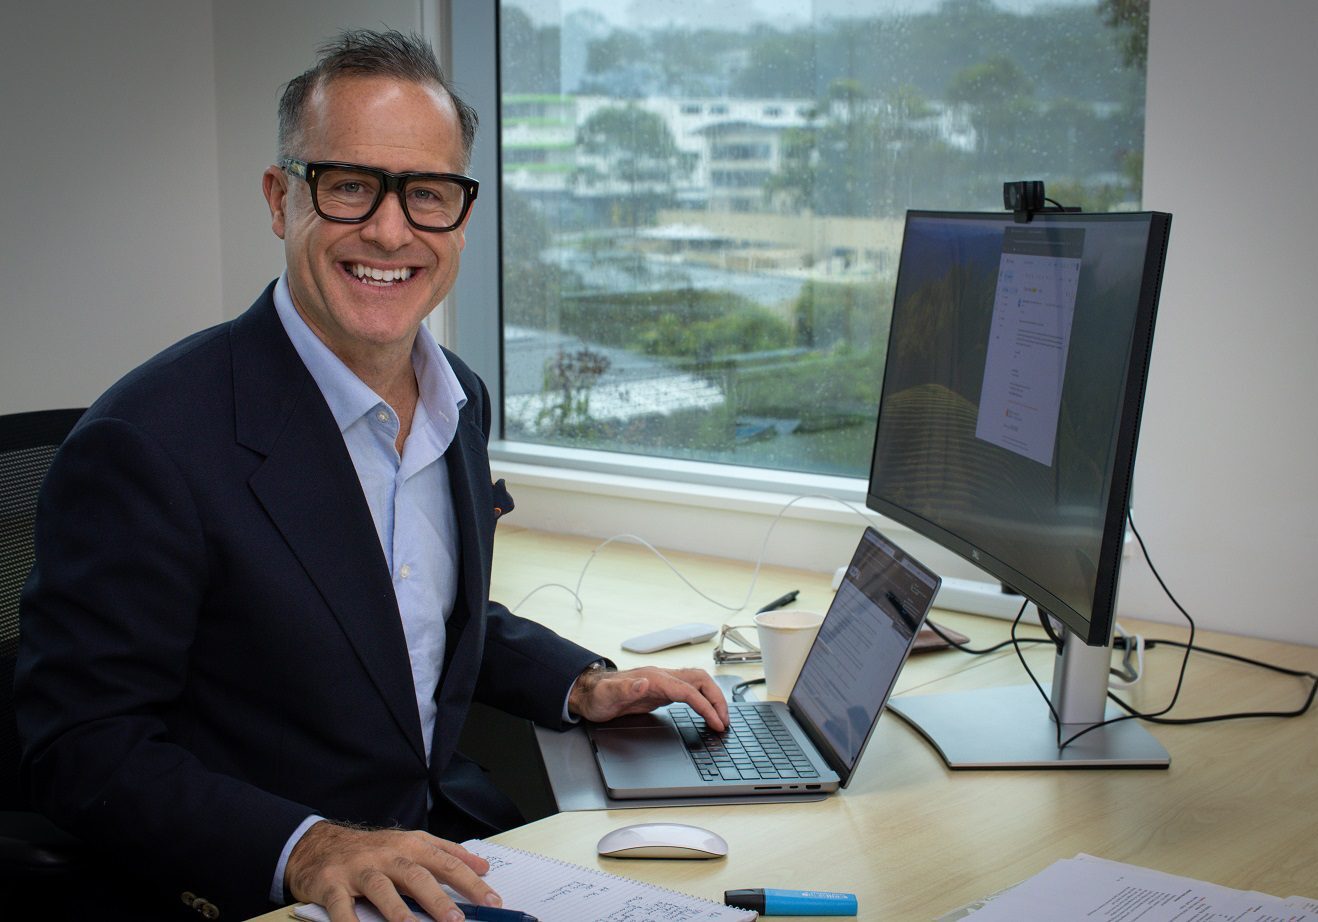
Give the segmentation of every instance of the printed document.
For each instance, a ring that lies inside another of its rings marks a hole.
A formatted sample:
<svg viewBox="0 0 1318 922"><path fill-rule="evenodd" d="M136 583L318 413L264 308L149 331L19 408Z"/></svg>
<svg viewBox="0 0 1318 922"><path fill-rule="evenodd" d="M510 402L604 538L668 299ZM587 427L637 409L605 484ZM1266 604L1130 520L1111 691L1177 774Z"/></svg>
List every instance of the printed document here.
<svg viewBox="0 0 1318 922"><path fill-rule="evenodd" d="M1098 922L1270 922L1315 922L1318 918L1318 901L1299 896L1283 899L1256 892L1243 891L1083 854L1057 862L1032 878L971 907L950 914L943 919L968 919L974 922L1028 922L1066 918L1081 918Z"/></svg>

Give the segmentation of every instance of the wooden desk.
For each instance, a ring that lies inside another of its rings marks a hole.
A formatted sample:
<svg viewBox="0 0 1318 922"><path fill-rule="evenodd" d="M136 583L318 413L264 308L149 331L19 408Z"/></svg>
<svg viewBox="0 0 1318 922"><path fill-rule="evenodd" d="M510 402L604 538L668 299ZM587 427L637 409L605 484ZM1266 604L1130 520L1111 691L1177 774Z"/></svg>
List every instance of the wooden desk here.
<svg viewBox="0 0 1318 922"><path fill-rule="evenodd" d="M850 789L819 803L585 811L552 816L496 837L500 842L715 899L726 889L767 886L851 891L859 895L862 919L927 920L1034 875L1054 861L1082 852L1276 896L1318 894L1318 713L1291 720L1248 720L1193 726L1150 726L1173 757L1169 770L950 772L922 737L890 713L881 719ZM581 614L563 589L540 591L519 610L627 666L643 663L712 665L712 643L643 657L620 651L620 641L644 630L690 621L747 623L750 614L730 615L699 598L645 548L615 542L595 557L583 580ZM1301 681L1199 654L1191 660L1176 717L1240 710L1289 710L1301 704L1308 687ZM499 526L494 596L513 606L535 587L549 582L573 585L596 542ZM617 826L654 819L687 822L715 829L731 844L728 859L715 862L612 861L596 857L595 842ZM948 651L913 656L902 673L898 692L1019 684L1024 676L1011 650L982 658ZM677 553L670 558L700 589L721 600L738 604L746 593L751 567ZM1294 668L1318 671L1318 649L1200 632L1198 643ZM801 589L801 607L825 607L831 596L827 576L768 567L762 572L749 611L789 589ZM1154 709L1168 700L1179 667L1181 651L1162 647L1146 655L1147 678L1128 698L1137 708ZM936 617L985 646L1007 636L1007 622L941 613ZM1184 640L1187 631L1158 624L1129 623L1146 636ZM1046 682L1052 657L1042 648L1028 654L1033 669Z"/></svg>

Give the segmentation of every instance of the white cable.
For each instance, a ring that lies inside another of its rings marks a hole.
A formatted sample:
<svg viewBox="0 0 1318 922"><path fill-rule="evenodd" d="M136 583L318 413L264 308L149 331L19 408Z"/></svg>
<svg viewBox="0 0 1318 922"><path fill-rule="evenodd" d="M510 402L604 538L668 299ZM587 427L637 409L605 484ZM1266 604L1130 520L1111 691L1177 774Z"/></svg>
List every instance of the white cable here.
<svg viewBox="0 0 1318 922"><path fill-rule="evenodd" d="M720 608L733 613L743 611L749 604L759 577L769 541L775 528L788 509L800 501L813 498L840 504L857 515L868 525L872 520L867 510L861 510L848 501L823 494L804 494L794 497L782 506L766 530L745 596L738 605L730 605L712 598L696 586L660 551L643 538L633 534L619 534L606 539L594 548L581 568L575 590L559 583L548 583L535 587L509 610L516 612L532 596L545 589L558 588L569 593L573 597L575 611L579 614L585 612L580 591L589 567L599 552L616 541L629 540L644 546L664 562L681 581L700 597Z"/></svg>
<svg viewBox="0 0 1318 922"><path fill-rule="evenodd" d="M510 611L515 612L533 596L543 590L547 589L556 588L564 590L573 597L575 610L579 613L582 611L582 606L579 598L572 588L560 583L546 583L536 587L528 593L515 605L510 607Z"/></svg>
<svg viewBox="0 0 1318 922"><path fill-rule="evenodd" d="M665 554L639 535L626 533L613 536L603 541L594 548L581 568L575 588L559 583L545 583L533 589L509 610L516 612L533 596L546 589L561 589L572 597L575 611L579 614L584 613L581 589L590 565L601 551L614 542L626 540L640 544L657 556L686 586L703 599L730 613L742 612L749 604L754 592L772 534L787 510L800 501L813 498L840 504L855 514L867 524L871 524L873 520L868 510L863 510L848 501L823 494L802 494L794 497L781 507L766 530L745 595L739 604L730 605L713 598L691 582ZM1127 680L1113 674L1109 676L1109 688L1126 689L1138 684L1144 674L1145 641L1142 635L1131 635L1117 622L1114 628L1117 635L1126 639L1127 648L1122 662L1129 668L1131 657L1136 661L1134 678Z"/></svg>

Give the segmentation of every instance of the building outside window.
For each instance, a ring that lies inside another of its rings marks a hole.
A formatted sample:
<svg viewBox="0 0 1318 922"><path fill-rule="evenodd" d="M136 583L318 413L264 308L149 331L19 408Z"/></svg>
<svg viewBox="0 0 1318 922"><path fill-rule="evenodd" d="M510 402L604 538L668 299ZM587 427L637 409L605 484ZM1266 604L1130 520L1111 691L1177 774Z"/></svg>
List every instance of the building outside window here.
<svg viewBox="0 0 1318 922"><path fill-rule="evenodd" d="M904 214L907 209L997 210L1004 180L1043 179L1051 199L1091 211L1140 207L1147 0L845 0L753 0L649 4L580 0L503 0L500 7L504 438L510 441L853 477L867 473Z"/></svg>

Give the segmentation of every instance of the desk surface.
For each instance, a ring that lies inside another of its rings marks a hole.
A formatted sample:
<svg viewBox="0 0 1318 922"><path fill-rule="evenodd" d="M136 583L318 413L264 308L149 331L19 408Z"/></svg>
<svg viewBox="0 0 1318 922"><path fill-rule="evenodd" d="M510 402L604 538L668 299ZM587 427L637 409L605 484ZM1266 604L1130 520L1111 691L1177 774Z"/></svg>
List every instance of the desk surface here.
<svg viewBox="0 0 1318 922"><path fill-rule="evenodd" d="M1150 726L1173 757L1169 770L950 772L922 737L890 713L882 718L850 788L822 802L565 812L500 835L497 841L719 900L724 889L764 886L840 890L859 894L862 918L927 920L1036 874L1054 861L1083 852L1240 888L1287 896L1318 896L1318 838L1313 834L1318 778L1318 712L1294 720L1245 720L1194 726ZM734 616L701 599L648 550L633 544L612 543L591 561L581 586L582 613L563 589L540 590L518 610L628 667L644 663L712 666L712 642L645 657L621 652L620 641L641 631L691 621L747 623L751 610L790 589L801 589L800 607L825 608L832 594L826 576L774 567L762 570L749 610ZM1304 682L1199 654L1191 660L1175 718L1238 710L1290 710L1304 702ZM573 586L598 542L515 529L503 524L496 545L494 596L513 606L540 584ZM717 862L627 862L597 858L594 844L609 829L654 818L707 826L729 840L730 856ZM938 691L1021 683L1024 674L1011 650L979 658L949 651L912 656L903 672L897 691ZM671 560L699 589L728 604L739 605L751 580L750 566L677 553ZM1318 649L1199 632L1198 643L1294 668L1318 671ZM1155 709L1168 701L1180 663L1180 651L1166 646L1146 654L1147 680L1127 697L1136 708ZM1007 622L937 612L936 617L985 646L1007 636ZM1126 626L1152 637L1185 640L1185 629L1134 622ZM1037 675L1049 676L1051 656L1041 648L1027 655ZM287 918L281 910L262 919Z"/></svg>

